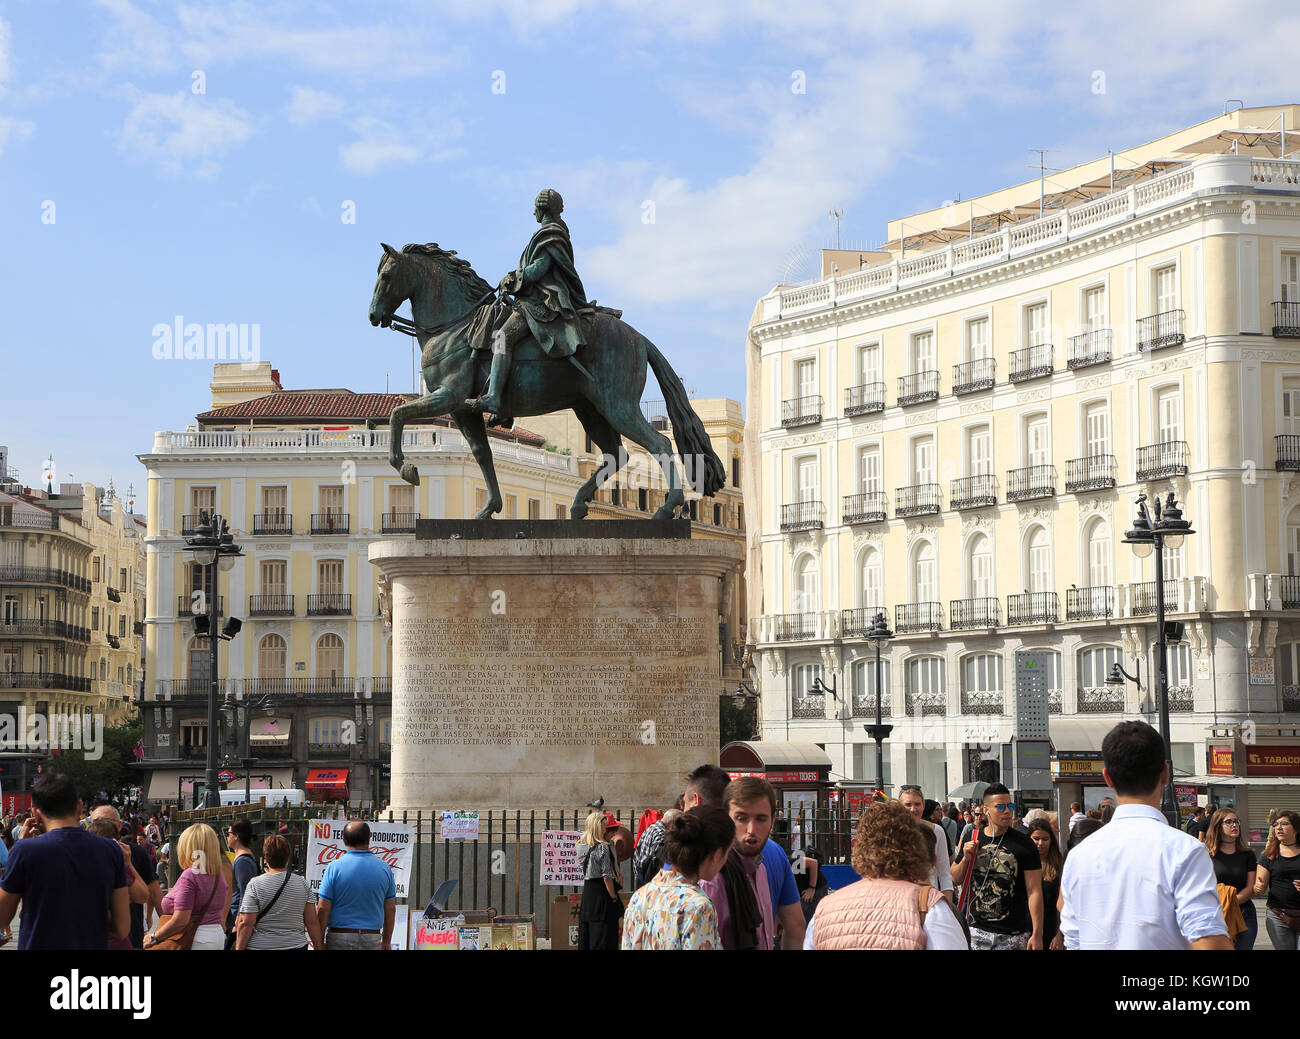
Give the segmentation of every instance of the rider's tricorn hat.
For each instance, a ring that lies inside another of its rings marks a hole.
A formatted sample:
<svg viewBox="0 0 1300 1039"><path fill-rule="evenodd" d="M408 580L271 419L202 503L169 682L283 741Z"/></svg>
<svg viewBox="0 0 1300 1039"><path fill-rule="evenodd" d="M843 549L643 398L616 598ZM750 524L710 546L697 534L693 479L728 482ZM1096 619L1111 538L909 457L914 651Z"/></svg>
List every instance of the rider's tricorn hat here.
<svg viewBox="0 0 1300 1039"><path fill-rule="evenodd" d="M545 188L540 191L535 200L535 204L545 209L553 215L557 216L561 214L563 209L563 200L559 193L551 188Z"/></svg>

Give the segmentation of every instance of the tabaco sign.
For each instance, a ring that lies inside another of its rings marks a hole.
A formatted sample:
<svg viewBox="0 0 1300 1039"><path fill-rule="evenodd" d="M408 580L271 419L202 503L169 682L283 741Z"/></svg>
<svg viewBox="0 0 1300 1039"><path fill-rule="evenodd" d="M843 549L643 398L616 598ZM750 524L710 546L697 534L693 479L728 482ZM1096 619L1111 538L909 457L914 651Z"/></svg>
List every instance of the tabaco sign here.
<svg viewBox="0 0 1300 1039"><path fill-rule="evenodd" d="M1053 782L1072 782L1091 781L1104 782L1102 774L1102 755L1100 751L1080 751L1076 752L1063 751L1054 753L1051 759L1051 773Z"/></svg>
<svg viewBox="0 0 1300 1039"><path fill-rule="evenodd" d="M1230 745L1209 745L1209 774L1214 775L1234 775L1234 767L1233 750Z"/></svg>
<svg viewBox="0 0 1300 1039"><path fill-rule="evenodd" d="M1244 750L1246 776L1277 777L1300 776L1300 745L1287 745L1285 746L1246 746Z"/></svg>

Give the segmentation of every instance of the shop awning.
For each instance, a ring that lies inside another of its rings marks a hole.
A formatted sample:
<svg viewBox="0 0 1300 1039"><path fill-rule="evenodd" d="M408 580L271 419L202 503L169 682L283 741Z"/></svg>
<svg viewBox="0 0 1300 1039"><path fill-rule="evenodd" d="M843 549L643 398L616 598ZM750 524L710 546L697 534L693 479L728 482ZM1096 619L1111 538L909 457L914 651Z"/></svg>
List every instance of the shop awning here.
<svg viewBox="0 0 1300 1039"><path fill-rule="evenodd" d="M263 747L270 746L288 746L290 738L291 718L272 717L253 719L250 726L250 743L255 746Z"/></svg>
<svg viewBox="0 0 1300 1039"><path fill-rule="evenodd" d="M1049 722L1049 734L1054 751L1100 751L1104 737L1118 724L1113 721L1051 718Z"/></svg>
<svg viewBox="0 0 1300 1039"><path fill-rule="evenodd" d="M1184 777L1175 776L1174 780L1175 784L1206 786L1300 786L1300 777L1269 777L1263 776L1243 777L1216 775L1209 776L1201 775Z"/></svg>
<svg viewBox="0 0 1300 1039"><path fill-rule="evenodd" d="M349 770L344 768L318 768L309 770L304 783L304 787L325 790L343 790L347 788Z"/></svg>
<svg viewBox="0 0 1300 1039"><path fill-rule="evenodd" d="M734 776L753 775L778 783L824 782L831 766L830 757L818 745L775 741L736 741L722 748L719 757L719 765Z"/></svg>

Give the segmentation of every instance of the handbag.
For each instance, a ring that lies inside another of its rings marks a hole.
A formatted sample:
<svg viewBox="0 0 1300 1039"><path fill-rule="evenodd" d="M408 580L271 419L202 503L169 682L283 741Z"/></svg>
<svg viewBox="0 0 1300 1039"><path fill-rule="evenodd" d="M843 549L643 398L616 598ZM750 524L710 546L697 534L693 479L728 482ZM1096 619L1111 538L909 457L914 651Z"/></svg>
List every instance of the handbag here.
<svg viewBox="0 0 1300 1039"><path fill-rule="evenodd" d="M1269 912L1285 922L1287 926L1293 930L1300 930L1300 910L1292 910L1276 908L1270 908Z"/></svg>
<svg viewBox="0 0 1300 1039"><path fill-rule="evenodd" d="M183 932L168 936L149 945L145 951L189 951L201 922L214 900L220 875L217 874L212 886L212 890L202 910L196 915L192 913L191 918ZM156 929L160 929L172 919L173 914L168 914L159 918Z"/></svg>

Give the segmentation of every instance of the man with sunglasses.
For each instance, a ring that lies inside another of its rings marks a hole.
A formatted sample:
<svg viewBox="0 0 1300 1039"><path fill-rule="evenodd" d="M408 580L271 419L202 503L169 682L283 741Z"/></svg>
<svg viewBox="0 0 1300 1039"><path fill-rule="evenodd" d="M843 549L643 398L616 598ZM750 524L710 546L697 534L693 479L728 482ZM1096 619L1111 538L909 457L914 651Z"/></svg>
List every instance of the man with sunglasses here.
<svg viewBox="0 0 1300 1039"><path fill-rule="evenodd" d="M1043 923L1042 865L1038 850L1030 838L1013 827L1015 807L1006 785L994 783L985 790L983 798L988 820L961 849L961 857L952 869L954 880L965 881L961 903L970 926L971 948L981 950L1041 950Z"/></svg>

